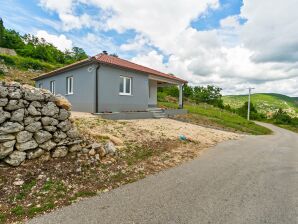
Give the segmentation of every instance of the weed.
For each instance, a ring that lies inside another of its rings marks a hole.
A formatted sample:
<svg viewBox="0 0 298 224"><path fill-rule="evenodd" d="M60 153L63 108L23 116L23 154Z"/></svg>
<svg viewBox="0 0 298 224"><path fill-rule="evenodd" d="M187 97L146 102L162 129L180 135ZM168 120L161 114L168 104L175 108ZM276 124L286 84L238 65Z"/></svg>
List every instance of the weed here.
<svg viewBox="0 0 298 224"><path fill-rule="evenodd" d="M2 213L0 213L0 224L5 223L6 219L6 215Z"/></svg>
<svg viewBox="0 0 298 224"><path fill-rule="evenodd" d="M11 208L11 213L12 213L17 216L21 216L24 215L25 212L23 207L19 205L17 206L12 209Z"/></svg>

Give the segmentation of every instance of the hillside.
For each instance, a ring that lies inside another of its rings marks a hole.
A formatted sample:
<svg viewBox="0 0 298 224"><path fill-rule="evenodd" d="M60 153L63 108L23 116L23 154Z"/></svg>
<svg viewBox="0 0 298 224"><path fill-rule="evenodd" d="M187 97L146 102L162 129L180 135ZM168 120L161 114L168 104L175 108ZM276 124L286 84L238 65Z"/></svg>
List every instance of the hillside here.
<svg viewBox="0 0 298 224"><path fill-rule="evenodd" d="M270 116L270 115L278 109L281 108L287 111L290 115L294 116L298 116L298 98L295 98L280 94L272 93L257 93L251 95L251 100L253 104L254 104L258 111L266 114ZM223 96L223 100L225 105L229 104L232 108L238 108L242 106L248 100L248 96L246 95L230 95L228 96Z"/></svg>

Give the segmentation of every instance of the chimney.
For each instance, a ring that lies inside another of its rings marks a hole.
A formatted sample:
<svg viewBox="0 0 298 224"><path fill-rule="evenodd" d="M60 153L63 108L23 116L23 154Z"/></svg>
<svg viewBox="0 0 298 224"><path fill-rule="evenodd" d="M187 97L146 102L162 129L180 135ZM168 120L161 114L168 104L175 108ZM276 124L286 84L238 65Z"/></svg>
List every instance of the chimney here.
<svg viewBox="0 0 298 224"><path fill-rule="evenodd" d="M104 53L102 54L108 55L108 52L105 50L101 52Z"/></svg>

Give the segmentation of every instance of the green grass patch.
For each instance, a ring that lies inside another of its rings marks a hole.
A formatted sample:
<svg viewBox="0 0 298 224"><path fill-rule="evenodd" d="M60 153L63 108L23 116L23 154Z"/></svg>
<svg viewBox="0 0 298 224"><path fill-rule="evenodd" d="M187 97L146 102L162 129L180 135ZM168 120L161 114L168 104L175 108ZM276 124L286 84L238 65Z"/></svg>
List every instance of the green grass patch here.
<svg viewBox="0 0 298 224"><path fill-rule="evenodd" d="M30 57L12 56L8 55L0 54L0 59L3 59L4 63L7 65L15 67L22 70L32 69L37 70L52 70L61 66L62 65L56 64L51 64L40 60L29 58Z"/></svg>
<svg viewBox="0 0 298 224"><path fill-rule="evenodd" d="M195 119L198 124L200 123L200 119L204 119L212 124L213 123L219 126L228 128L230 130L238 131L252 134L257 135L269 134L273 132L269 129L262 126L258 125L251 121L248 121L244 118L238 115L222 109L207 104L203 104L189 105L187 104L183 107L188 110L190 114L195 116L189 118ZM169 108L177 108L177 105L172 103L166 102L159 102L159 105Z"/></svg>
<svg viewBox="0 0 298 224"><path fill-rule="evenodd" d="M50 202L46 203L43 205L39 207L35 206L33 206L28 209L28 213L29 217L31 217L35 216L35 215L46 211L54 208L55 206L53 202Z"/></svg>
<svg viewBox="0 0 298 224"><path fill-rule="evenodd" d="M25 214L24 208L21 206L19 205L17 206L12 209L11 208L11 213L17 216L21 216Z"/></svg>
<svg viewBox="0 0 298 224"><path fill-rule="evenodd" d="M2 213L0 213L0 224L5 223L6 219L6 215Z"/></svg>
<svg viewBox="0 0 298 224"><path fill-rule="evenodd" d="M154 153L152 149L148 148L141 147L137 146L128 146L126 149L127 154L126 155L124 158L128 165L130 166L135 164L139 162L147 159L152 156L153 156Z"/></svg>

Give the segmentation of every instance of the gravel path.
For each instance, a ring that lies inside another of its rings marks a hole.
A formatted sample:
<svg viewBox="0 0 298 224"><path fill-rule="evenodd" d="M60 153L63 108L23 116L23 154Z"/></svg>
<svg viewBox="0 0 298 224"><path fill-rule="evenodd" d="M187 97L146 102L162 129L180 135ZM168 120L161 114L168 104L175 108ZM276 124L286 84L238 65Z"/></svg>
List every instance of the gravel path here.
<svg viewBox="0 0 298 224"><path fill-rule="evenodd" d="M67 223L71 224L82 223L119 223L123 224L130 223L177 223L212 224L216 223L221 224L259 224L263 223L278 224L289 224L298 223L298 135L294 133L266 124L270 128L274 130L276 134L269 136L248 136L239 140L235 140L222 143L204 153L201 157L177 167L106 193L100 196L87 199L49 214L33 219L28 223L56 223Z"/></svg>

